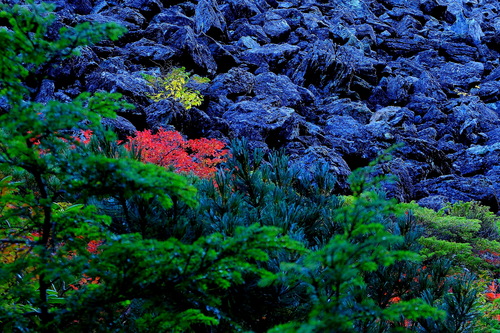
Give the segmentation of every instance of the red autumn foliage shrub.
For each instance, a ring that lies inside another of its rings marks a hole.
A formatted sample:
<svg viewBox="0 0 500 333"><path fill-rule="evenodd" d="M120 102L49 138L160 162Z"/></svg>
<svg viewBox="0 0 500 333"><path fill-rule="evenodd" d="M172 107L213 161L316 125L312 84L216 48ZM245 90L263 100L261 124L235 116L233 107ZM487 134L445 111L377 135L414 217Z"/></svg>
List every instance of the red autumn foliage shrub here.
<svg viewBox="0 0 500 333"><path fill-rule="evenodd" d="M478 255L482 258L488 263L495 266L500 266L500 253L493 251L489 249L484 250L478 251Z"/></svg>
<svg viewBox="0 0 500 333"><path fill-rule="evenodd" d="M167 131L161 128L155 135L149 130L139 131L135 137L128 137L129 142L125 145L128 150L134 148L140 151L143 161L166 167L173 167L177 172L186 173L192 173L201 178L210 178L215 174L217 165L226 161L229 152L224 142L214 139L208 139L204 138L189 140L184 139L180 133L176 131Z"/></svg>
<svg viewBox="0 0 500 333"><path fill-rule="evenodd" d="M489 286L488 284L488 292L484 294L488 300L492 301L496 299L500 298L500 294L498 291L498 284L494 281L493 280Z"/></svg>

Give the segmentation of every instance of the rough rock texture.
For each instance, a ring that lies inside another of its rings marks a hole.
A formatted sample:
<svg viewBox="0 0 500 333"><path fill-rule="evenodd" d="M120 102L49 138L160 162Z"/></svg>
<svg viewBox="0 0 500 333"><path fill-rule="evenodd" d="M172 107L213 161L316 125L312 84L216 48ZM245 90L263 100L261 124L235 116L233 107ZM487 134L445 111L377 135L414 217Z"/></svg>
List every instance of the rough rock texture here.
<svg viewBox="0 0 500 333"><path fill-rule="evenodd" d="M491 0L478 1L446 0L348 0L332 1L310 0L212 0L170 1L150 0L98 1L54 1L59 18L56 27L87 21L114 21L126 26L130 31L117 43L103 42L83 50L80 57L51 70L36 92L37 101L44 103L53 97L66 101L84 90L121 92L126 99L137 106L135 111L121 114L124 118L112 125L124 136L134 129L168 127L175 128L190 136L213 136L223 139L247 136L254 147L287 149L294 159L306 167L319 160L330 164L330 170L338 176L340 189L346 189L345 179L351 170L364 165L387 148L400 143L405 145L394 153L394 159L382 166L382 171L398 176L399 181L386 186L387 193L404 201L415 200L428 207L439 208L447 201L478 200L497 210L500 187L500 2ZM202 106L188 110L173 100L154 102L146 96L152 91L141 74L146 73L160 75L171 66L183 66L194 73L211 78L211 83L200 88L206 98Z"/></svg>

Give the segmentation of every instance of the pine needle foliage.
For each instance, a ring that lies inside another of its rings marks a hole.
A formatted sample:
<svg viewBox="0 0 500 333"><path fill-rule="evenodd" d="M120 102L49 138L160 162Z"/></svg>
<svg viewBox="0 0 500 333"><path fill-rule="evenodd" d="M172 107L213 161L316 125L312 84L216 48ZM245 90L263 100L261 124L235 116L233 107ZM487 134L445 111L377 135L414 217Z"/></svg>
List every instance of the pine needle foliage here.
<svg viewBox="0 0 500 333"><path fill-rule="evenodd" d="M221 171L215 176L215 186L208 182L204 183L200 191L206 197L201 200L205 212L204 216L208 224L217 231L229 234L239 225L249 225L255 223L278 227L282 229L312 247L325 243L336 231L340 226L334 223L331 212L342 204L342 199L334 194L335 178L328 172L328 166L318 164L313 172L306 172L291 162L283 151L272 152L266 157L263 151L258 149L249 152L246 140L238 140L231 143L231 155Z"/></svg>

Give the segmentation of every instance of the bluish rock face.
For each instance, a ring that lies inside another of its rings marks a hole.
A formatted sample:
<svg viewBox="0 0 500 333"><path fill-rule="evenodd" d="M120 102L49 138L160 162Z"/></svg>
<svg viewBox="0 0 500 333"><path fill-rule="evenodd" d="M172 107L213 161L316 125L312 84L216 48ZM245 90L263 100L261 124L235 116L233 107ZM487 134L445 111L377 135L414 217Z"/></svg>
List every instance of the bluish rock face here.
<svg viewBox="0 0 500 333"><path fill-rule="evenodd" d="M134 127L155 129L166 126L194 137L209 136L225 140L246 135L253 146L267 149L284 148L297 160L306 165L317 158L329 161L332 171L339 176L339 188L345 188L344 177L354 168L364 165L382 151L396 143L404 144L384 170L392 172L403 180L386 188L388 193L402 200L419 200L430 207L438 207L443 201L478 200L498 208L500 173L499 149L500 139L500 25L498 1L426 0L349 0L331 1L309 0L204 0L194 1L126 0L119 3L115 1L55 1L58 20L49 34L55 36L59 28L82 21L117 22L128 27L128 33L116 43L104 42L83 50L78 58L66 61L59 67L47 69L45 77L35 89L37 101L44 103L52 98L66 100L84 90L95 91L104 90L121 92L137 109L120 114L121 118L110 125L123 133L130 133ZM151 89L141 74L165 75L173 67L186 67L187 71L211 78L211 83L188 83L205 97L202 106L186 110L175 100L154 102L147 97Z"/></svg>

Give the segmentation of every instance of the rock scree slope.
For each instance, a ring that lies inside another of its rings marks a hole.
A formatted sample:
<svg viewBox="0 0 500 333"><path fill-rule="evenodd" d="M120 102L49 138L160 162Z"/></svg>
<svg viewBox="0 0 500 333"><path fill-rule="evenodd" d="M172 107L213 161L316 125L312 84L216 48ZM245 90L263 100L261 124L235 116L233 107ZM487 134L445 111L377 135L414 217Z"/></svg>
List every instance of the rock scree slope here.
<svg viewBox="0 0 500 333"><path fill-rule="evenodd" d="M329 163L331 171L337 175L340 192L346 188L345 178L353 169L364 165L387 148L397 143L404 144L382 168L385 173L397 175L399 181L386 186L389 195L405 201L416 200L425 207L440 208L445 201L476 200L488 205L495 211L499 211L500 172L500 2L493 0L194 0L56 0L47 2L55 4L58 19L53 28L53 34L61 27L87 21L100 22L115 21L127 27L129 32L116 43L105 42L83 49L80 56L50 70L36 91L37 101L45 102L51 99L65 100L83 91L103 91L119 92L136 106L135 110L121 113L119 119L107 122L123 136L130 135L137 129L165 127L176 129L191 137L212 137L223 139L246 136L252 146L267 149L284 149L306 168L318 159ZM154 102L148 96L152 90L142 74L161 76L172 67L185 67L191 72L212 79L209 83L189 82L205 96L203 105L186 110L179 102L171 100Z"/></svg>

